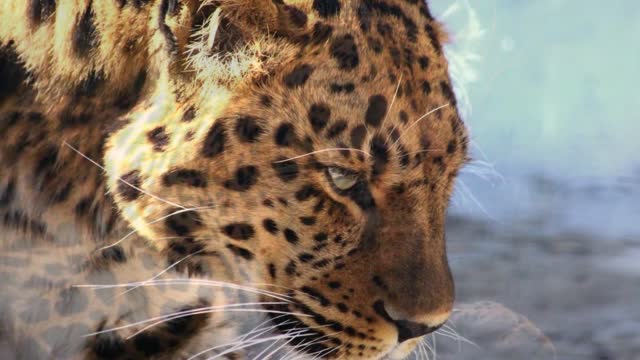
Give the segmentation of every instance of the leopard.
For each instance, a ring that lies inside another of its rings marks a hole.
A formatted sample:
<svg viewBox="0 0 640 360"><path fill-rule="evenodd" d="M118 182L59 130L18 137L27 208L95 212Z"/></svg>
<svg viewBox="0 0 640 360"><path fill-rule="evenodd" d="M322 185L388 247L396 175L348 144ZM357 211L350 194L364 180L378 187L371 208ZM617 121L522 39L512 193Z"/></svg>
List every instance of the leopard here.
<svg viewBox="0 0 640 360"><path fill-rule="evenodd" d="M0 357L23 359L164 359L323 358L403 359L412 356L425 336L438 332L453 312L455 289L446 251L445 226L447 209L458 172L468 160L469 134L459 113L444 47L448 40L444 27L432 14L428 2L418 0L17 0L0 3L0 247Z"/></svg>

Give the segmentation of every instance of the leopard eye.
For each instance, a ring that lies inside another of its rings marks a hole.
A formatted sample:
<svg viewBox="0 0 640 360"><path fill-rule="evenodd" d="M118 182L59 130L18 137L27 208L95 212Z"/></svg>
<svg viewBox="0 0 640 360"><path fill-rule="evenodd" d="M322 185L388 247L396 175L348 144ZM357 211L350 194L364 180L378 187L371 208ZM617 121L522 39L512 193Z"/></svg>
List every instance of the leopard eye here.
<svg viewBox="0 0 640 360"><path fill-rule="evenodd" d="M337 167L328 167L327 172L333 183L338 189L343 190L348 190L354 186L357 182L358 178L356 175L345 170Z"/></svg>

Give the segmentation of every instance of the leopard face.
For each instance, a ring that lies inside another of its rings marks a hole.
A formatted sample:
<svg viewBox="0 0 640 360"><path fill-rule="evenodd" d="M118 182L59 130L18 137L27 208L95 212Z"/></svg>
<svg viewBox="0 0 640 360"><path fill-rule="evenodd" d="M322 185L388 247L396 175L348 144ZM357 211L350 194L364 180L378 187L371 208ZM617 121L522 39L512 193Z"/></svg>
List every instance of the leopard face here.
<svg viewBox="0 0 640 360"><path fill-rule="evenodd" d="M162 93L163 86L130 114L129 122L108 140L106 160L111 189L125 219L160 250L191 256L190 261L197 262L200 276L214 276L216 270L206 267L208 253L227 252L236 256L240 268L249 275L253 283L291 299L286 304L264 307L273 312L272 321L283 332L305 328L310 335L291 340L301 351L326 357L400 358L410 351L418 338L435 330L447 320L452 310L454 287L447 260L444 232L446 208L457 171L466 159L467 135L458 113L441 46L440 30L423 3L408 1L316 1L287 7L286 16L297 15L305 32L288 42L281 61L270 64L268 73L229 87L184 96Z"/></svg>

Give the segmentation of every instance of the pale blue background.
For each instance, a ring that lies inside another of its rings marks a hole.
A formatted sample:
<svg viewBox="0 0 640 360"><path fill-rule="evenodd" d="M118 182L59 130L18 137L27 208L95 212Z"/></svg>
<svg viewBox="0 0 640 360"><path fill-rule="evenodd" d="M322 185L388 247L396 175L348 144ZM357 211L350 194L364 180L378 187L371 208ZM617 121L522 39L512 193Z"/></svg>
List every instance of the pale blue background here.
<svg viewBox="0 0 640 360"><path fill-rule="evenodd" d="M458 53L473 52L480 58L468 67L476 72L477 78L462 85L469 95L466 118L476 144L474 158L490 161L503 179L494 178L490 187L487 181L475 181L477 177L465 175L462 179L485 210L459 193L454 211L472 212L477 215L486 215L498 221L511 221L512 216L527 216L530 209L551 208L560 213L558 227L575 228L593 227L595 231L618 235L640 235L640 92L637 85L640 80L640 1L630 0L604 1L552 0L474 0L466 1L437 0L430 2L435 11L441 15L453 4L459 4L459 10L448 14L444 20L453 38L450 50ZM531 193L530 184L542 180L557 185L558 196L542 199ZM471 40L465 39L465 33L473 19L465 4L475 12L478 24L484 31L483 35Z"/></svg>

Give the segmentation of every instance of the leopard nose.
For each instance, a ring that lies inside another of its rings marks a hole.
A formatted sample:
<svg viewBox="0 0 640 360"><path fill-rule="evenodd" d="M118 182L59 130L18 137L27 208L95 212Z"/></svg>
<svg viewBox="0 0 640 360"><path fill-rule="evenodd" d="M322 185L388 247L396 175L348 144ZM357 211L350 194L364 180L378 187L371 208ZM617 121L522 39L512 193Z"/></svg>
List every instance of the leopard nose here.
<svg viewBox="0 0 640 360"><path fill-rule="evenodd" d="M433 332L439 329L443 325L442 323L435 326L431 326L411 321L403 320L396 320L394 322L398 330L398 343L401 343L407 340L423 336Z"/></svg>

